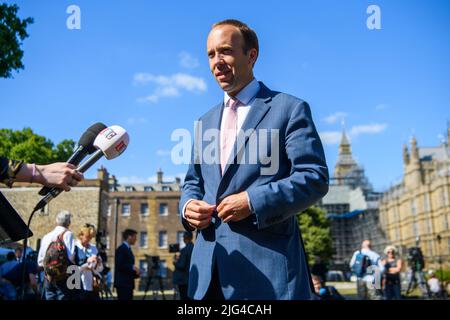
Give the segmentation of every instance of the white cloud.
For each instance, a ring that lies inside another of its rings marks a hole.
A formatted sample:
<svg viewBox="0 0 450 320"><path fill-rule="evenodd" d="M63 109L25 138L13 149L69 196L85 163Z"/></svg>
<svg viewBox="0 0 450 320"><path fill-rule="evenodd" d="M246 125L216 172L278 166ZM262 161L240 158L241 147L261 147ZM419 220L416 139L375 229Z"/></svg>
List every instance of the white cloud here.
<svg viewBox="0 0 450 320"><path fill-rule="evenodd" d="M348 136L350 140L362 134L377 134L383 132L387 128L387 124L370 124L368 125L361 125L353 126L348 133ZM323 132L318 132L323 144L328 145L337 145L340 143L342 136L342 131L327 131Z"/></svg>
<svg viewBox="0 0 450 320"><path fill-rule="evenodd" d="M387 124L368 124L370 125L365 125L353 126L351 130L350 131L350 135L352 136L356 136L362 134L375 134L380 133L386 129L387 128Z"/></svg>
<svg viewBox="0 0 450 320"><path fill-rule="evenodd" d="M329 124L333 124L340 120L342 121L343 120L348 116L348 114L344 112L336 112L332 114L324 118L323 117L323 121Z"/></svg>
<svg viewBox="0 0 450 320"><path fill-rule="evenodd" d="M126 122L128 125L145 124L149 122L148 121L146 118L141 117L137 118L133 117L131 117L127 119Z"/></svg>
<svg viewBox="0 0 450 320"><path fill-rule="evenodd" d="M181 51L179 55L179 62L181 66L185 68L192 69L197 68L199 65L199 60L191 56L188 52L184 51Z"/></svg>
<svg viewBox="0 0 450 320"><path fill-rule="evenodd" d="M320 132L319 135L323 144L328 145L334 145L339 144L340 140L341 140L342 132L336 131L329 131L327 132Z"/></svg>
<svg viewBox="0 0 450 320"><path fill-rule="evenodd" d="M156 87L152 93L145 97L138 98L138 102L143 102L154 103L158 102L161 97L175 97L181 95L181 91L185 91L197 93L205 92L207 89L206 81L202 78L183 73L179 73L169 76L159 75L155 75L147 73L138 73L134 75L133 82L134 85L146 85L152 83L156 85Z"/></svg>

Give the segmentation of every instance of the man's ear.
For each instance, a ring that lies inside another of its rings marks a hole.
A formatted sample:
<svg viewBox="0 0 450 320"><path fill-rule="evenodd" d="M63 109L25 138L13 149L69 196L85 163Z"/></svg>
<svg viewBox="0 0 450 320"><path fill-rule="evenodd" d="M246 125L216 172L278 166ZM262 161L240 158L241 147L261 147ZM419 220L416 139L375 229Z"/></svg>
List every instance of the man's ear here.
<svg viewBox="0 0 450 320"><path fill-rule="evenodd" d="M254 64L256 61L258 56L258 52L257 52L256 48L253 48L249 50L249 63Z"/></svg>

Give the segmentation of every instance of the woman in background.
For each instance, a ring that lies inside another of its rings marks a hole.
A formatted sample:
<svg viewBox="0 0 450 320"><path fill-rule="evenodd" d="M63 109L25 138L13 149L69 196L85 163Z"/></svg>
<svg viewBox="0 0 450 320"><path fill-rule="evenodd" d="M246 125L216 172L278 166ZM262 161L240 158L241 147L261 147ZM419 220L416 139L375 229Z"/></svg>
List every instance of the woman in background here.
<svg viewBox="0 0 450 320"><path fill-rule="evenodd" d="M381 262L384 267L384 292L386 300L401 300L401 285L400 272L402 268L402 260L397 257L397 249L393 246L387 246L384 251L386 258L381 261Z"/></svg>

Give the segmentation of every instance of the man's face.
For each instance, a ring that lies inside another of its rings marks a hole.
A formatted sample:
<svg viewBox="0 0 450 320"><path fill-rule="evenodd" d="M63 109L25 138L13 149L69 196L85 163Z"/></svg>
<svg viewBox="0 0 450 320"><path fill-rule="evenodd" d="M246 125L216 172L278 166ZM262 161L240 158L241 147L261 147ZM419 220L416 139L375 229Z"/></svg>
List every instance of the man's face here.
<svg viewBox="0 0 450 320"><path fill-rule="evenodd" d="M207 40L207 51L210 69L219 85L222 89L230 95L234 96L246 85L253 79L253 63L255 62L257 55L256 49L250 49L244 55L244 40L238 28L230 25L222 25L212 29Z"/></svg>
<svg viewBox="0 0 450 320"><path fill-rule="evenodd" d="M134 245L136 242L137 238L137 234L134 234L130 236L129 236L128 240L129 238L128 242L130 245Z"/></svg>

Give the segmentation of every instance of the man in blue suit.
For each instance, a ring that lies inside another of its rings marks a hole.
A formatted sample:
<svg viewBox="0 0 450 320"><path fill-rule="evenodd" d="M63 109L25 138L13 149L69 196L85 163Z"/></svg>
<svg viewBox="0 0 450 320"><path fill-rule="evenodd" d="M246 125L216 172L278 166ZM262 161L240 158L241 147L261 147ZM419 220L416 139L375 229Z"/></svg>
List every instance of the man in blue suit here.
<svg viewBox="0 0 450 320"><path fill-rule="evenodd" d="M187 292L188 286L189 274L190 262L193 249L194 246L192 242L192 232L185 232L183 236L183 240L185 244L185 247L181 249L179 255L174 260L174 265L175 269L173 273L173 283L178 285L179 292L180 296L180 300L188 300Z"/></svg>
<svg viewBox="0 0 450 320"><path fill-rule="evenodd" d="M296 215L322 198L328 192L328 171L322 145L311 116L309 105L296 97L273 91L254 78L253 70L259 51L257 34L245 24L236 20L225 20L213 25L207 40L207 50L211 72L224 92L224 100L199 119L190 165L183 186L180 204L183 225L188 230L198 230L191 260L188 295L194 299L313 299L314 294L304 249L297 223ZM219 135L205 134L220 130Z"/></svg>
<svg viewBox="0 0 450 320"><path fill-rule="evenodd" d="M116 249L115 258L114 286L117 291L117 296L118 300L133 300L133 292L135 285L135 279L139 277L139 269L135 265L135 258L130 246L135 245L137 238L137 232L132 229L127 229L122 233L123 239L123 243Z"/></svg>

